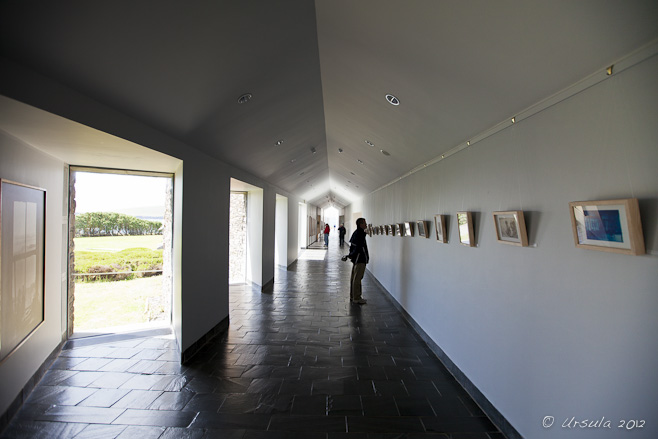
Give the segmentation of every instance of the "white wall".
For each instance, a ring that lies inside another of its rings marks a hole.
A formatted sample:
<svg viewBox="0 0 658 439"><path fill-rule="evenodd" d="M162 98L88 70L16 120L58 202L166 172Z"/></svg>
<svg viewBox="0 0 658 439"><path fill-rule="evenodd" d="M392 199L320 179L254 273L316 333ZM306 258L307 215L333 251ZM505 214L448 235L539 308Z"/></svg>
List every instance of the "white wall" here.
<svg viewBox="0 0 658 439"><path fill-rule="evenodd" d="M66 243L63 239L63 224L67 223L67 215L63 208L64 188L68 179L63 162L46 155L4 132L0 129L0 178L46 189L46 201L44 285L44 323L36 329L16 351L5 359L0 366L0 413L4 413L36 370L63 339L66 328L66 322L62 317L62 307L67 305L61 301L62 282L66 283Z"/></svg>
<svg viewBox="0 0 658 439"><path fill-rule="evenodd" d="M288 253L288 201L286 197L277 194L276 198L275 217L275 264L283 267L287 267Z"/></svg>
<svg viewBox="0 0 658 439"><path fill-rule="evenodd" d="M646 420L644 429L633 432L632 437L658 438L655 411L658 406L658 318L658 111L658 57L653 57L458 153L363 199L363 214L373 225L433 218L434 213L448 214L448 245L432 239L377 236L368 239L371 256L370 270L436 343L525 438L583 437L618 438L630 434L617 428L620 419ZM579 249L574 246L568 208L569 201L623 198L638 197L648 255L632 256ZM491 215L493 210L525 210L530 247L522 248L496 243ZM458 209L475 211L476 249L459 245L455 213ZM574 415L577 420L612 419L612 429L568 430L560 425ZM554 415L556 425L549 429L542 428L542 418ZM348 216L360 208L356 206L345 209Z"/></svg>
<svg viewBox="0 0 658 439"><path fill-rule="evenodd" d="M263 189L254 189L247 192L247 256L246 279L248 283L250 282L260 286L263 286L263 255L264 251L263 240Z"/></svg>

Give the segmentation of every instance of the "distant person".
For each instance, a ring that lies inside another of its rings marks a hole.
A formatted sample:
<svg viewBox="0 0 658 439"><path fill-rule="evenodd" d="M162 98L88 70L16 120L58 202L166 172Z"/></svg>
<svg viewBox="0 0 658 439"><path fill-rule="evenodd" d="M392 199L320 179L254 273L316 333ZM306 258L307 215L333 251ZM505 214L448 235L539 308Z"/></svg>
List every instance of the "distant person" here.
<svg viewBox="0 0 658 439"><path fill-rule="evenodd" d="M338 227L339 237L339 243L340 247L343 247L345 242L345 240L344 239L346 234L346 230L343 223L341 223L339 229Z"/></svg>
<svg viewBox="0 0 658 439"><path fill-rule="evenodd" d="M359 218L356 222L357 227L350 240L350 249L349 254L340 259L346 261L348 257L353 263L350 286L350 298L352 303L362 305L367 303L367 300L362 298L362 290L361 281L364 275L366 266L369 260L369 255L366 240L366 234L365 230L367 226L365 218Z"/></svg>
<svg viewBox="0 0 658 439"><path fill-rule="evenodd" d="M327 223L325 226L324 233L324 240L325 244L324 245L328 247L329 235L330 231L330 227Z"/></svg>

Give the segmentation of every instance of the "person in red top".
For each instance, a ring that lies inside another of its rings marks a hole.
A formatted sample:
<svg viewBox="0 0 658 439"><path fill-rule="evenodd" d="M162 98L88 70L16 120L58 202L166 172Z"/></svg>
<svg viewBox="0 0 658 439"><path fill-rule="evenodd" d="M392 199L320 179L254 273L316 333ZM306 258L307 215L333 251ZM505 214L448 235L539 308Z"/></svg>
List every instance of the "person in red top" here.
<svg viewBox="0 0 658 439"><path fill-rule="evenodd" d="M325 246L328 246L328 242L329 238L330 228L328 224L325 225L324 234L324 238Z"/></svg>

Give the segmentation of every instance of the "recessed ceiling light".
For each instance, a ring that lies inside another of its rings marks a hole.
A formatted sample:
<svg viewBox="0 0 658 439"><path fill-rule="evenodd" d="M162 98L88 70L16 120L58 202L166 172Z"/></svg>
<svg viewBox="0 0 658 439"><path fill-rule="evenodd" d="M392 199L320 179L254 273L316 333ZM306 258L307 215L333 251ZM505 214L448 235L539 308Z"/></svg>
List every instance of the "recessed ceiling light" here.
<svg viewBox="0 0 658 439"><path fill-rule="evenodd" d="M357 158L358 163L362 164L363 166L364 162L362 160L358 159Z"/></svg>
<svg viewBox="0 0 658 439"><path fill-rule="evenodd" d="M390 153L382 149L383 150L380 150L381 153L386 156L390 156Z"/></svg>
<svg viewBox="0 0 658 439"><path fill-rule="evenodd" d="M238 98L238 102L239 104L243 104L248 102L251 100L252 96L252 94L250 93L245 93Z"/></svg>
<svg viewBox="0 0 658 439"><path fill-rule="evenodd" d="M284 140L280 139L279 141L278 139L275 143L276 146L279 146L284 143Z"/></svg>
<svg viewBox="0 0 658 439"><path fill-rule="evenodd" d="M371 142L369 140L365 140L365 143L372 147L376 146Z"/></svg>
<svg viewBox="0 0 658 439"><path fill-rule="evenodd" d="M291 158L290 163L294 163L296 160L297 159L292 159Z"/></svg>
<svg viewBox="0 0 658 439"><path fill-rule="evenodd" d="M398 106L400 103L399 99L395 96L391 94L387 94L386 97L387 101L391 104L395 106Z"/></svg>
<svg viewBox="0 0 658 439"><path fill-rule="evenodd" d="M311 151L314 155L317 151L315 147L312 147L311 150Z"/></svg>

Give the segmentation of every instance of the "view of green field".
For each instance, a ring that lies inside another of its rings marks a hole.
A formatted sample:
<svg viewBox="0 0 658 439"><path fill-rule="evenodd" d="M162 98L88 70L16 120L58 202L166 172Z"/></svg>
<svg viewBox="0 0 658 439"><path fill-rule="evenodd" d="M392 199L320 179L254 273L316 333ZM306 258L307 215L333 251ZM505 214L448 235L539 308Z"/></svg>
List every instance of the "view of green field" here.
<svg viewBox="0 0 658 439"><path fill-rule="evenodd" d="M149 323L153 321L164 321L164 308L162 302L162 276L110 282L76 283L75 295L74 327L76 332L93 330L111 327L118 327Z"/></svg>
<svg viewBox="0 0 658 439"><path fill-rule="evenodd" d="M162 285L162 276L142 277L140 273L116 276L112 279L102 276L86 276L80 274L161 269L162 265L162 253L163 235L140 235L131 236L78 237L74 239L75 247L75 272L76 277L74 323L74 332L81 332L112 327L131 326L164 319L164 311ZM125 279L127 276L129 280L115 280L116 278Z"/></svg>
<svg viewBox="0 0 658 439"><path fill-rule="evenodd" d="M163 244L163 235L139 235L137 236L111 236L89 237L74 237L75 251L117 251L132 248L143 248L156 249Z"/></svg>

